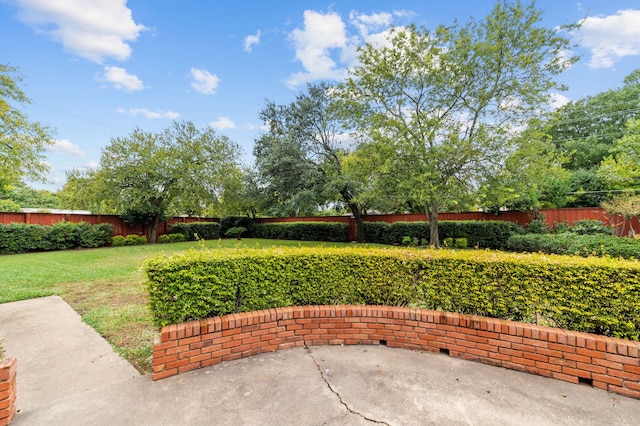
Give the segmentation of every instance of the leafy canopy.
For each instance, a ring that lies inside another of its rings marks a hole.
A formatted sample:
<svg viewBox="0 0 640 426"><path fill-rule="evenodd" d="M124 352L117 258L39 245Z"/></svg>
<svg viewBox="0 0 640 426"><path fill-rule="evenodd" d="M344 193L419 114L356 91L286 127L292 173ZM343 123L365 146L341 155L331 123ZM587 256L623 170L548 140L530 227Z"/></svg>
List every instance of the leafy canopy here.
<svg viewBox="0 0 640 426"><path fill-rule="evenodd" d="M36 122L30 122L25 114L18 108L32 102L19 87L22 77L16 74L18 69L0 63L0 194L23 179L45 180L44 174L49 170L44 160L43 152L47 145L52 144L50 129Z"/></svg>
<svg viewBox="0 0 640 426"><path fill-rule="evenodd" d="M542 13L532 4L524 7L520 2L500 1L484 20L438 27L434 32L413 26L394 29L384 46L369 44L359 51L358 64L335 93L342 105L341 114L347 125L368 138L368 143L379 145L378 152L389 154L384 166L395 179L395 188L406 193L406 199L414 199L424 204L431 223L431 245L439 246L437 215L441 206L453 206L474 188L483 177L494 173L511 149L511 138L548 100L550 91L565 89L553 79L576 59L565 59L563 54L569 46L569 40L559 35L560 29L548 29L539 25Z"/></svg>

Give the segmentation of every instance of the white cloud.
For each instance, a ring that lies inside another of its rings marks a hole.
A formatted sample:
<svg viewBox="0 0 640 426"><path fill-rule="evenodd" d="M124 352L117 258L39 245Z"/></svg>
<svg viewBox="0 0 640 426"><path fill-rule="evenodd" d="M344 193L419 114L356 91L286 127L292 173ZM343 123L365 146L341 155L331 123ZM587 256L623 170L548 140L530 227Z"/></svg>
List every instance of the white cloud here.
<svg viewBox="0 0 640 426"><path fill-rule="evenodd" d="M54 144L47 146L46 150L53 153L65 154L69 154L80 157L84 156L86 154L77 145L72 143L66 139L60 140L54 140Z"/></svg>
<svg viewBox="0 0 640 426"><path fill-rule="evenodd" d="M296 53L296 59L300 61L306 72L293 73L287 82L288 86L294 88L310 81L321 79L342 79L345 74L344 69L337 68L337 63L330 57L331 49L344 49L347 45L346 25L337 13L331 12L324 14L307 9L304 13L304 29L297 28L291 32L289 37L293 42Z"/></svg>
<svg viewBox="0 0 640 426"><path fill-rule="evenodd" d="M579 32L581 36L580 45L590 50L592 55L588 66L592 68L611 68L621 57L640 55L640 10L627 9L618 11L615 15L590 17L583 20Z"/></svg>
<svg viewBox="0 0 640 426"><path fill-rule="evenodd" d="M207 94L214 94L220 80L216 75L212 74L208 71L203 69L191 68L191 77L193 80L190 86L200 93Z"/></svg>
<svg viewBox="0 0 640 426"><path fill-rule="evenodd" d="M144 90L144 83L136 76L128 73L124 68L112 66L104 66L104 73L101 78L102 80L112 84L115 89L130 92Z"/></svg>
<svg viewBox="0 0 640 426"><path fill-rule="evenodd" d="M263 123L259 124L249 123L251 122L245 122L243 126L244 130L250 132L255 131L266 132L269 130L269 126Z"/></svg>
<svg viewBox="0 0 640 426"><path fill-rule="evenodd" d="M358 13L356 11L352 11L349 16L351 22L359 31L362 36L366 38L372 30L377 30L389 27L391 25L393 17L391 13L384 12L380 13L376 13L369 15Z"/></svg>
<svg viewBox="0 0 640 426"><path fill-rule="evenodd" d="M84 163L80 166L83 168L88 169L95 169L99 168L99 164L97 162L93 161L89 161L89 162Z"/></svg>
<svg viewBox="0 0 640 426"><path fill-rule="evenodd" d="M219 117L214 121L210 123L209 122L209 127L219 130L228 129L232 129L236 127L236 125L232 120L227 117Z"/></svg>
<svg viewBox="0 0 640 426"><path fill-rule="evenodd" d="M553 94L550 94L551 105L554 109L558 109L572 101L567 97L561 94L555 93L551 93Z"/></svg>
<svg viewBox="0 0 640 426"><path fill-rule="evenodd" d="M245 37L244 42L244 46L243 50L246 52L251 52L254 45L255 45L259 44L261 36L261 30L258 30L256 34L254 35L249 35Z"/></svg>
<svg viewBox="0 0 640 426"><path fill-rule="evenodd" d="M129 108L131 109L118 108L117 112L122 114L126 114L132 117L142 115L146 118L151 119L171 119L173 120L179 118L179 113L174 112L170 111L152 111L146 108Z"/></svg>
<svg viewBox="0 0 640 426"><path fill-rule="evenodd" d="M76 0L16 0L20 10L18 16L21 21L33 27L36 31L47 35L63 45L65 49L72 53L97 63L102 63L105 58L112 58L118 60L125 60L130 57L132 50L129 43L136 40L141 32L147 28L143 25L135 23L130 9L126 7L126 0L106 0L98 1Z"/></svg>

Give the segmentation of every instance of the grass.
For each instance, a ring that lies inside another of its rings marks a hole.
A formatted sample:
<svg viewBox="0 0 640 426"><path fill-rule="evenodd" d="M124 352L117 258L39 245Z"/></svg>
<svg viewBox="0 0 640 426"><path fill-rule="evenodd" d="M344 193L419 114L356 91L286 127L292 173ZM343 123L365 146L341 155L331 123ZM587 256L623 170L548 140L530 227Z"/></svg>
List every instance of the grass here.
<svg viewBox="0 0 640 426"><path fill-rule="evenodd" d="M239 240L227 239L213 241L147 245L35 253L0 256L0 303L4 303L58 294L91 326L112 344L113 348L142 373L150 373L153 339L157 331L148 308L148 296L144 283L145 279L141 266L147 258L161 253L170 254L185 251L191 248L199 248L203 244L208 248L221 250L238 247L309 246L343 246L347 244L249 239Z"/></svg>

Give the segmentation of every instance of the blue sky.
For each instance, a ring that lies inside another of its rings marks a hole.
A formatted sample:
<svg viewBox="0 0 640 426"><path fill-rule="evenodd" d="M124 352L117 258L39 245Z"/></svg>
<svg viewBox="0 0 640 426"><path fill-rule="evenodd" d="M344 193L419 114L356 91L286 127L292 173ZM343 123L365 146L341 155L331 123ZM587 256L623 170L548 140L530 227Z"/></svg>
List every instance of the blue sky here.
<svg viewBox="0 0 640 426"><path fill-rule="evenodd" d="M470 0L441 1L427 0L369 0L335 1L274 0L270 1L141 0L0 0L0 63L18 67L24 79L22 87L33 103L23 109L31 119L54 127L56 144L46 152L51 171L48 184L31 184L35 187L56 190L64 184L66 170L97 166L101 150L113 137L127 136L137 127L152 132L168 127L174 119L189 120L200 126L211 126L238 143L244 151L243 161L251 164L253 143L262 130L258 114L267 99L283 104L291 102L306 83L327 79L340 80L354 60L357 46L380 39L391 25L402 26L412 22L432 29L441 24L451 24L456 18L463 23L472 16L480 20L492 9L494 1ZM544 22L549 28L586 19L581 30L572 36L576 45L574 52L583 58L560 78L570 89L556 97L559 104L621 86L623 78L640 65L640 0L543 0L536 3L544 12Z"/></svg>

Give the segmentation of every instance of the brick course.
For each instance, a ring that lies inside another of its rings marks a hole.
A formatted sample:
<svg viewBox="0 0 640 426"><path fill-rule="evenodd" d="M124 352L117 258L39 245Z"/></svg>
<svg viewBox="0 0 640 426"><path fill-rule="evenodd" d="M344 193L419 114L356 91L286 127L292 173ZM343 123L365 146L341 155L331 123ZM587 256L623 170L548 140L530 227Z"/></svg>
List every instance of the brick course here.
<svg viewBox="0 0 640 426"><path fill-rule="evenodd" d="M554 328L477 316L401 307L339 305L335 306L307 306L289 307L234 314L165 326L154 344L152 376L155 380L230 360L286 348L334 344L385 344L389 347L447 353L451 356L567 381L572 383L587 382L600 389L640 399L640 342L631 341Z"/></svg>
<svg viewBox="0 0 640 426"><path fill-rule="evenodd" d="M13 418L16 412L17 380L16 382L17 370L17 362L16 358L9 358L0 361L0 426L5 426L9 424Z"/></svg>

